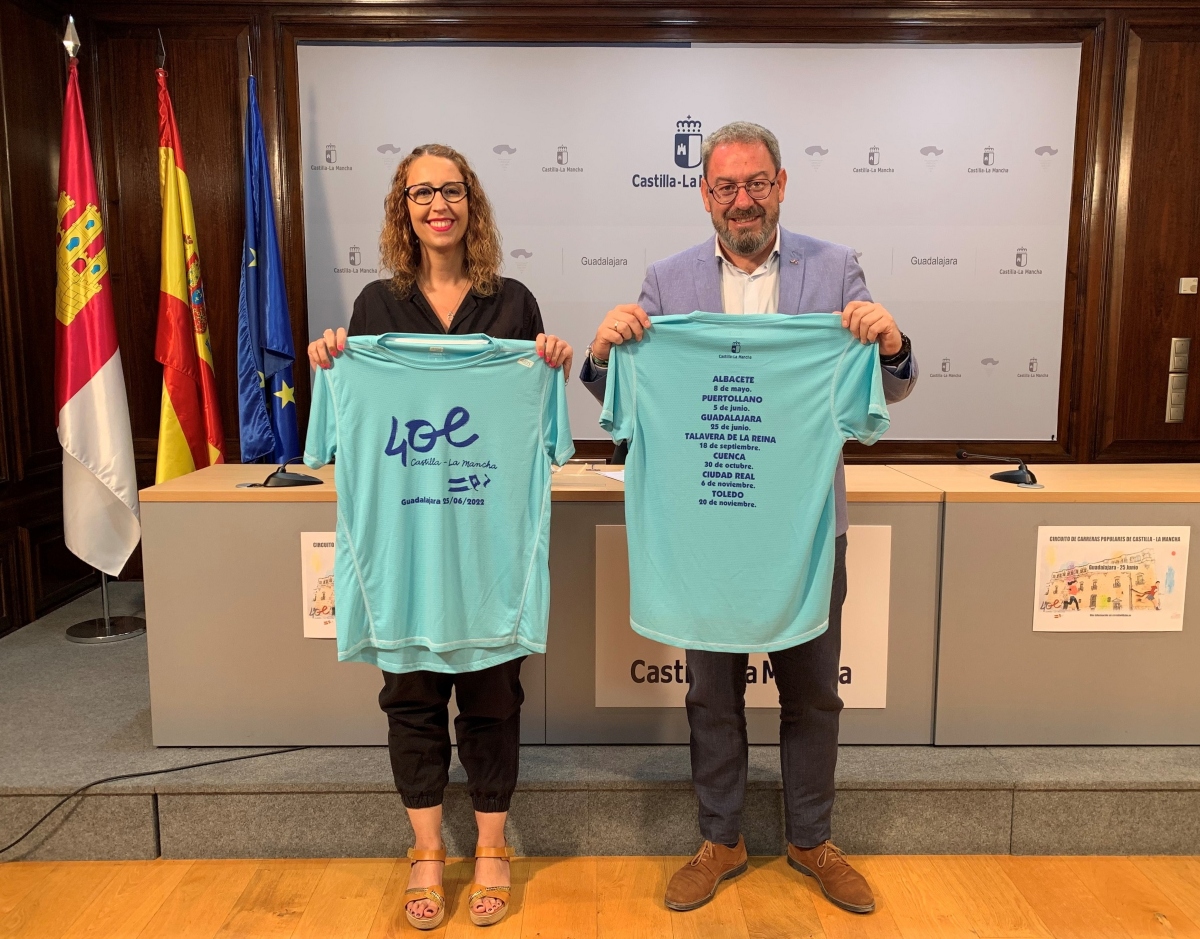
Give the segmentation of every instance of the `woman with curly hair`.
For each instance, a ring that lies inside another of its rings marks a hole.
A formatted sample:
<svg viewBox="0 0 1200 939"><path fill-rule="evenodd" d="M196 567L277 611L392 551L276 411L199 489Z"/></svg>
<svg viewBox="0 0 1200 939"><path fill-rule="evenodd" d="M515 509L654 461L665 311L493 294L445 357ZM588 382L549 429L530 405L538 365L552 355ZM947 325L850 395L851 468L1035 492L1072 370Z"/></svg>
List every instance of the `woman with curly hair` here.
<svg viewBox="0 0 1200 939"><path fill-rule="evenodd" d="M385 204L385 219L380 239L381 261L393 277L368 284L356 299L348 329L328 330L307 349L313 368L332 368L349 335L390 333L483 334L496 338L536 341L537 352L550 367L563 367L569 377L573 349L563 340L545 333L537 301L522 283L499 275L502 257L500 239L486 194L464 156L450 147L434 144L417 147L397 167ZM441 833L443 792L447 783L451 749L448 728L448 700L453 687L459 710L455 725L460 758L466 771L478 828L475 877L469 892L469 916L477 926L498 922L506 913L511 874L504 827L518 772L520 708L524 698L519 676L522 657L487 668L454 674L429 671L385 672L380 704L389 719L389 750L395 780L415 833L405 914L417 929L434 929L443 921L446 906L442 880L446 853Z"/></svg>

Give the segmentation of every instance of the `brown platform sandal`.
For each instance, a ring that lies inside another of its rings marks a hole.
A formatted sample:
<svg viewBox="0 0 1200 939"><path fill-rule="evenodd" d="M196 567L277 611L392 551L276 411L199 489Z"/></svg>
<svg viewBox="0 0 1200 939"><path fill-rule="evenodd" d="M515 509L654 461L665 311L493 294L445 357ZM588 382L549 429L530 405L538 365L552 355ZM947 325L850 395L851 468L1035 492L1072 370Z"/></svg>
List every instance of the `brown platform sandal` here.
<svg viewBox="0 0 1200 939"><path fill-rule="evenodd" d="M488 887L478 883L472 883L469 888L467 901L470 920L475 926L489 926L500 922L508 912L511 886ZM498 847L476 846L475 858L502 858L509 861L513 860L514 854L510 846ZM472 909L472 905L480 898L490 898L501 901L503 905L498 909L490 913L478 914Z"/></svg>
<svg viewBox="0 0 1200 939"><path fill-rule="evenodd" d="M445 916L445 900L442 884L428 887L409 888L405 892L405 915L410 925L419 930L432 930L441 925ZM445 864L446 849L421 849L413 848L408 850L407 857L411 862L436 861ZM408 910L407 904L418 900L425 900L437 905L438 910L433 917L416 917Z"/></svg>

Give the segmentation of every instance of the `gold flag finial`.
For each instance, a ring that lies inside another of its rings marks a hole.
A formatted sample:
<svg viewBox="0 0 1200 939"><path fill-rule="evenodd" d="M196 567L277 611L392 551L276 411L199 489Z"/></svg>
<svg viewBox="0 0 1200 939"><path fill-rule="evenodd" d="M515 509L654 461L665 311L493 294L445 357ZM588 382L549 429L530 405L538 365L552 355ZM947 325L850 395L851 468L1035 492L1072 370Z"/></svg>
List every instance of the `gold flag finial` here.
<svg viewBox="0 0 1200 939"><path fill-rule="evenodd" d="M63 44L72 60L76 57L81 45L79 36L74 21L73 16L69 16L66 30L63 40Z"/></svg>

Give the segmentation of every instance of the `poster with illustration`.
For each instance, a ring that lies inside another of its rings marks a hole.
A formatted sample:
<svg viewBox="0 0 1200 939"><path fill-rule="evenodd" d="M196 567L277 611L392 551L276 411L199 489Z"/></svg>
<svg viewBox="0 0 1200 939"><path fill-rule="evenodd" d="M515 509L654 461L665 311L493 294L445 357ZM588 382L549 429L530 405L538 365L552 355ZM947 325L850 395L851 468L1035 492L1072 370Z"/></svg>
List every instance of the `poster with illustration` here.
<svg viewBox="0 0 1200 939"><path fill-rule="evenodd" d="M305 638L336 639L334 576L335 550L335 532L301 532L303 632Z"/></svg>
<svg viewBox="0 0 1200 939"><path fill-rule="evenodd" d="M1182 631L1190 530L1188 526L1041 526L1038 531L1037 563L1033 631Z"/></svg>

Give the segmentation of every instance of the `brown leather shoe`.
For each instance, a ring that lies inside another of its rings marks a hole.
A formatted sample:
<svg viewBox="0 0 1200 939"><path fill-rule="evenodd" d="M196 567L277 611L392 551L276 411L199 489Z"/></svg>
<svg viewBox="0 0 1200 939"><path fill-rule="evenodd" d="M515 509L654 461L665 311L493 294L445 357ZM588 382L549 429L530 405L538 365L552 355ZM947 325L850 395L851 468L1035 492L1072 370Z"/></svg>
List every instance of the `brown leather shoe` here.
<svg viewBox="0 0 1200 939"><path fill-rule="evenodd" d="M693 858L673 875L666 889L665 902L668 908L678 911L689 911L704 905L713 898L721 881L736 876L747 869L747 853L743 837L739 837L736 847L730 848L706 840Z"/></svg>
<svg viewBox="0 0 1200 939"><path fill-rule="evenodd" d="M817 880L826 898L836 905L848 911L858 913L870 913L876 908L873 893L864 877L851 867L840 850L829 840L811 849L802 849L789 844L787 852L787 863L795 869Z"/></svg>

